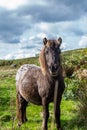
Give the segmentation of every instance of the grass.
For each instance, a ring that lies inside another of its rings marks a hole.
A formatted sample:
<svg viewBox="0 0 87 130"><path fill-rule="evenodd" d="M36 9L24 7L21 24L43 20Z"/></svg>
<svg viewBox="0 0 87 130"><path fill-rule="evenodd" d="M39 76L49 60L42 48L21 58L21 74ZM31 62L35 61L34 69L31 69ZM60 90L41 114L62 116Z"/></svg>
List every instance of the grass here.
<svg viewBox="0 0 87 130"><path fill-rule="evenodd" d="M12 73L13 69L12 71L9 72L8 70L8 77L7 75L7 71L6 69L6 74L4 70L4 77L1 78L3 79L0 79L0 110L0 129L3 130L19 130L18 126L17 128L16 110L16 105L15 101L16 97L15 80L14 78L15 74L13 76L9 74ZM73 127L72 120L73 122L75 118L76 120L76 115L75 110L76 112L76 107L77 101L69 100L64 100L64 98L61 104L61 117L63 128L66 130L74 130L75 126L76 128L76 123ZM41 111L42 113L42 107L33 105L34 104L29 104L27 108L27 112L28 122L24 124L21 128L21 130L28 130L26 129L33 130L41 130L42 120ZM54 125L52 125L53 123L53 104L50 104L49 110L50 109L49 125L49 130L56 130ZM11 79L10 75L11 76L13 77ZM16 74L16 69L15 72Z"/></svg>
<svg viewBox="0 0 87 130"><path fill-rule="evenodd" d="M31 104L28 105L27 110L27 114L28 122L27 122L20 128L17 127L16 108L16 95L15 80L15 76L18 68L23 64L27 63L39 65L38 59L37 57L35 58L28 58L26 59L6 61L2 60L0 62L0 130L41 130L42 120L42 107ZM78 115L77 108L78 100L74 98L65 98L63 95L63 99L61 103L61 119L62 125L64 130L85 130L87 129L83 124L79 125L78 124ZM63 54L63 60L65 65L69 66L73 64L75 68L76 66L76 65L80 64L82 60L86 61L87 57L87 49L83 49L85 50L79 50L75 51L65 52ZM53 118L54 120L53 113L53 104L51 103L49 107L50 113L49 122L48 124L49 130L56 130L55 126L53 123ZM71 84L71 89L75 88L74 87L74 81L73 83L71 82L75 80L70 79L70 80L68 79L69 84L68 85L69 87ZM13 64L17 64L17 67L15 68L10 65ZM87 67L85 66L87 65L83 64L82 63L81 68ZM71 94L71 90L69 91L70 87L67 92L70 92L70 96ZM67 80L67 78L65 81L67 85Z"/></svg>
<svg viewBox="0 0 87 130"><path fill-rule="evenodd" d="M15 101L16 95L15 86L15 82L14 78L7 78L9 77L5 78L7 77L3 78L0 82L0 105L1 103L0 108L0 129L3 130L18 130L19 128L17 126L16 112ZM31 104L29 104L27 108L27 112L28 122L24 124L21 128L21 130L28 130L26 129L33 130L41 130L42 120L41 111L42 113L42 107ZM63 100L61 104L61 111L62 117L61 115L62 124L65 129L66 130L67 126L69 130L70 125L71 127L71 122L70 121L75 119L76 118L76 114L72 111L75 111L76 109L76 102L71 100ZM53 121L53 104L50 104L50 111L49 126L49 130L51 130L52 125ZM72 127L72 130L74 129ZM55 128L55 126L53 127ZM57 129L53 129L55 130ZM72 126L73 127L73 124Z"/></svg>

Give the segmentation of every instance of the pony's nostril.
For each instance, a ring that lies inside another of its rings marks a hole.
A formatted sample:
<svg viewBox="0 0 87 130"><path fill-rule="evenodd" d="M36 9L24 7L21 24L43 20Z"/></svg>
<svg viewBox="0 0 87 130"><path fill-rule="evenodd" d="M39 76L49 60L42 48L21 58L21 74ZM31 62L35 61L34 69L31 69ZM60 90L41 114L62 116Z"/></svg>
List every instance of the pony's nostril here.
<svg viewBox="0 0 87 130"><path fill-rule="evenodd" d="M55 64L54 65L55 70L57 70L58 66L59 65Z"/></svg>
<svg viewBox="0 0 87 130"><path fill-rule="evenodd" d="M53 73L54 72L57 70L57 65L53 66L52 67L51 69Z"/></svg>
<svg viewBox="0 0 87 130"><path fill-rule="evenodd" d="M49 67L51 71L52 72L56 72L58 68L58 65L56 64L51 64L51 66Z"/></svg>

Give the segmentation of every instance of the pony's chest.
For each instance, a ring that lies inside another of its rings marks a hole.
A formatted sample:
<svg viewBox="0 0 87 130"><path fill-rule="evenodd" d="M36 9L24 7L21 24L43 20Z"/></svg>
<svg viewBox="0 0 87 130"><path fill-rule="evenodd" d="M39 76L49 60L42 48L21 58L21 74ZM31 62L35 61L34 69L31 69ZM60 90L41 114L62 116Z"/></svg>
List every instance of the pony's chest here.
<svg viewBox="0 0 87 130"><path fill-rule="evenodd" d="M46 83L39 84L38 86L38 90L39 94L41 97L45 97L51 99L52 101L54 94L54 89L55 85L53 83L49 83L51 84L44 82Z"/></svg>

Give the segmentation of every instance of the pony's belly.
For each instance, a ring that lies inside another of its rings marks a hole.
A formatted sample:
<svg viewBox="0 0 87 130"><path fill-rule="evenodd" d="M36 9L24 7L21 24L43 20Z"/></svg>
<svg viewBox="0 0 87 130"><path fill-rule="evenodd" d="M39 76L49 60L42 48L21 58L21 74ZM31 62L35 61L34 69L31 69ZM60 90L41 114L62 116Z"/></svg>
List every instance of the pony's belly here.
<svg viewBox="0 0 87 130"><path fill-rule="evenodd" d="M42 105L42 103L41 98L37 98L39 97L35 98L31 98L30 97L29 102L34 104L37 105Z"/></svg>
<svg viewBox="0 0 87 130"><path fill-rule="evenodd" d="M36 83L35 82L35 86L34 84L32 85L28 84L28 86L26 83L26 85L22 83L22 84L19 90L20 90L20 93L24 99L28 102L30 102L37 105L41 105L42 103L41 97L40 96L38 92L38 87Z"/></svg>
<svg viewBox="0 0 87 130"><path fill-rule="evenodd" d="M27 93L24 91L20 91L20 93L24 99L28 102L30 102L36 105L41 105L42 103L41 97L40 97L38 93L34 94L36 93L32 94L34 93L28 93L27 91Z"/></svg>

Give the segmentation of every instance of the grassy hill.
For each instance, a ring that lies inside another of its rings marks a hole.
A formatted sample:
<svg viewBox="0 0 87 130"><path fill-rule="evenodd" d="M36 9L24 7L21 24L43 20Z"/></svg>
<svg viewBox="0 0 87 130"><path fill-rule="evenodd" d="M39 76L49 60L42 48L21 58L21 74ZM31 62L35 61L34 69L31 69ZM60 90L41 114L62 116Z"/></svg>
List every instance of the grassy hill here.
<svg viewBox="0 0 87 130"><path fill-rule="evenodd" d="M64 129L65 130L86 130L87 128L87 126L82 123L82 124L79 123L78 114L78 106L79 102L78 95L78 89L80 85L80 81L76 76L76 72L79 70L87 69L87 48L83 49L76 50L63 52L62 55L62 63L66 74L65 79L66 88L64 93L63 98L61 105L61 115L62 125ZM27 63L31 64L35 64L39 66L38 57L32 57L34 58L30 58L15 60L0 60L0 130L19 130L18 126L17 128L16 109L16 97L15 80L15 76L18 69L22 64L26 64ZM42 110L42 107L33 105L34 104L29 104L29 106L27 108L27 112L28 122L23 125L20 129L21 130L41 130L42 120L41 114ZM49 125L49 130L56 130L55 126L53 124L53 104L50 104L50 115L49 122L48 127Z"/></svg>

